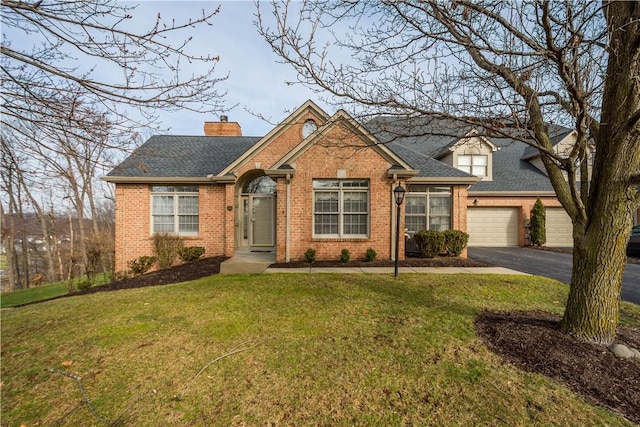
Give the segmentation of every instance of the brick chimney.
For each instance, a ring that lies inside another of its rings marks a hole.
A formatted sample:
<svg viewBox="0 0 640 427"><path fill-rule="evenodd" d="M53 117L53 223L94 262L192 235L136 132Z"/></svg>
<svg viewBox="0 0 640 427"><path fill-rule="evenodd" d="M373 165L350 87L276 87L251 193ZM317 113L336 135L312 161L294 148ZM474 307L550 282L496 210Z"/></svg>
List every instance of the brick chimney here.
<svg viewBox="0 0 640 427"><path fill-rule="evenodd" d="M240 125L236 122L228 122L228 116L222 114L219 121L215 122L206 121L204 124L204 132L205 136L242 136L242 131Z"/></svg>

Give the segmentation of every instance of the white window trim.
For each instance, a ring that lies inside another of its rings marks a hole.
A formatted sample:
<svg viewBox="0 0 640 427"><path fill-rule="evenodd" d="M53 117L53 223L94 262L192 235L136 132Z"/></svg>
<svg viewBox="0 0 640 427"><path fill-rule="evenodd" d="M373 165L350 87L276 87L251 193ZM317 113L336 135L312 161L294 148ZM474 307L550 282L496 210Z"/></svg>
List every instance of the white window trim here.
<svg viewBox="0 0 640 427"><path fill-rule="evenodd" d="M317 188L313 187L312 202L312 237L316 239L368 239L370 235L371 207L370 194L370 181L367 179L314 179L313 183L320 181L339 181L339 187L331 187ZM367 234L343 234L344 226L344 216L353 214L356 215L364 215L365 213L344 212L344 192L357 192L366 193L367 197L367 210L366 214L367 218L366 226L367 230ZM315 208L316 200L316 193L321 193L324 192L338 192L338 212L316 212ZM316 233L316 214L338 215L338 234L320 234ZM342 183L351 181L367 181L367 187L344 187Z"/></svg>
<svg viewBox="0 0 640 427"><path fill-rule="evenodd" d="M153 191L154 186L150 186L149 190L150 194L149 203L150 203L149 212L150 218L149 222L150 228L150 235L152 236L156 233L165 233L165 231L154 231L154 209L153 202L154 196L173 196L173 203L174 231L168 234L189 237L196 237L199 235L200 223L200 203L199 190L191 192L176 191L175 188L184 186L175 186L167 185L167 187L174 187L174 191ZM179 232L179 219L181 215L179 213L179 204L178 200L180 196L189 196L191 197L196 196L198 199L198 231L194 232Z"/></svg>
<svg viewBox="0 0 640 427"><path fill-rule="evenodd" d="M425 192L407 191L407 197L414 196L418 196L425 197L425 214L407 214L405 209L405 225L407 217L416 217L420 216L425 218L425 225L427 230L432 229L430 228L431 218L431 206L430 201L431 197L448 197L450 201L449 212L449 229L451 229L453 221L453 191L450 189L449 193L441 192L431 192L427 191ZM435 215L435 217L442 217L445 215ZM420 230L411 230L411 232L416 232Z"/></svg>

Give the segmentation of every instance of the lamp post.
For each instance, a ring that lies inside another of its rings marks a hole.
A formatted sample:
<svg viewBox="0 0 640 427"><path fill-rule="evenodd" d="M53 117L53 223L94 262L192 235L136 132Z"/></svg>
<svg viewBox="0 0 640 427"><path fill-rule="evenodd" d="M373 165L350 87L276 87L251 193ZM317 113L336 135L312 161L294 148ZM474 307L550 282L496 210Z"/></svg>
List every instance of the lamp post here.
<svg viewBox="0 0 640 427"><path fill-rule="evenodd" d="M400 218L401 212L401 206L403 202L405 194L405 189L399 184L393 191L395 202L397 207L396 222L396 239L395 254L394 273L394 277L398 278L399 249Z"/></svg>

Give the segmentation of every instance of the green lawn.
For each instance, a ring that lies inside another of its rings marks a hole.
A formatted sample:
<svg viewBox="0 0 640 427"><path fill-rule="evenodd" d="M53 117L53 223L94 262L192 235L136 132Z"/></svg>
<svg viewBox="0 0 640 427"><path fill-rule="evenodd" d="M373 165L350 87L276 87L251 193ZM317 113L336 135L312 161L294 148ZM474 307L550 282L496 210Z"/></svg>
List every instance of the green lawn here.
<svg viewBox="0 0 640 427"><path fill-rule="evenodd" d="M68 294L68 286L67 282L57 282L48 284L41 285L15 291L0 293L0 308L13 307L33 302L45 300ZM96 286L106 283L108 279L105 274L99 274L96 278ZM74 289L80 281L84 280L84 277L73 279Z"/></svg>
<svg viewBox="0 0 640 427"><path fill-rule="evenodd" d="M396 281L389 275L329 275L287 274L279 275L217 276L181 284L78 296L2 311L2 373L1 420L9 425L103 425L107 422L140 426L284 425L377 426L422 425L444 426L499 425L519 426L560 425L631 425L621 417L583 401L573 393L539 375L524 372L502 362L479 341L474 330L474 319L481 310L536 309L562 313L567 286L541 277L476 275L403 275ZM638 327L638 306L623 304L623 323ZM80 377L88 405L84 404L78 381L59 372Z"/></svg>
<svg viewBox="0 0 640 427"><path fill-rule="evenodd" d="M12 307L31 302L44 300L67 294L68 291L66 283L62 282L58 282L56 283L43 285L15 291L2 293L0 296L0 308Z"/></svg>

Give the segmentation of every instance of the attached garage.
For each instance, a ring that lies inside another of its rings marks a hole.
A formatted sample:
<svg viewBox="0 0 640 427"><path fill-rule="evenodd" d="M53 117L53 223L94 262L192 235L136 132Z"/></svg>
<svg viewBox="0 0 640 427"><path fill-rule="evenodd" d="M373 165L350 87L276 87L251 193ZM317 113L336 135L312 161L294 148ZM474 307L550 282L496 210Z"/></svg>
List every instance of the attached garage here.
<svg viewBox="0 0 640 427"><path fill-rule="evenodd" d="M550 247L573 247L572 230L572 224L568 215L563 208L546 208L546 245Z"/></svg>
<svg viewBox="0 0 640 427"><path fill-rule="evenodd" d="M519 246L519 234L518 230L519 208L505 207L468 207L467 214L467 231L470 235L469 246Z"/></svg>

